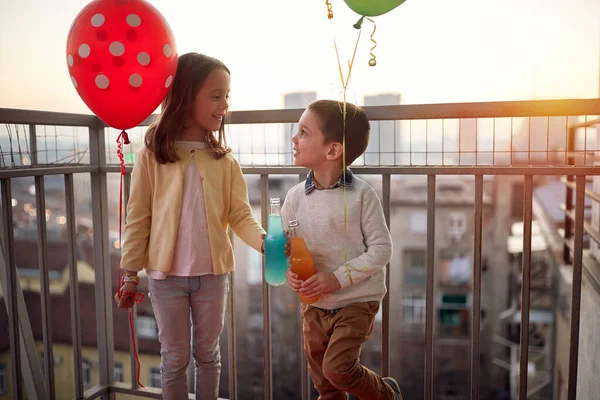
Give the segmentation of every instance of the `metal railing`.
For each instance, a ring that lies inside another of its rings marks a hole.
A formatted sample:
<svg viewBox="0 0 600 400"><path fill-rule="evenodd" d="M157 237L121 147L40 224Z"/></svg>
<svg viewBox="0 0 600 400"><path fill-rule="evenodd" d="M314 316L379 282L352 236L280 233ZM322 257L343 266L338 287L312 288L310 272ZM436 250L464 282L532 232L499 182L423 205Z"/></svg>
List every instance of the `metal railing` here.
<svg viewBox="0 0 600 400"><path fill-rule="evenodd" d="M587 148L587 137L583 149L577 150L572 146L551 147L551 117L564 118L565 133L571 116L592 116L600 114L600 99L583 100L414 105L364 107L371 121L393 121L394 127L408 120L410 126L425 122L425 144L410 130L408 149L394 146L394 161L397 154L409 153L409 165L361 165L353 167L354 173L381 176L382 201L386 222L390 225L391 177L397 175L421 175L427 178L427 241L424 399L434 399L434 282L436 194L436 177L446 175L465 175L474 177L475 193L473 200L474 230L473 248L470 380L470 399L477 399L480 395L480 353L482 234L482 213L484 176L523 176L524 187L521 338L519 400L527 397L528 337L530 297L532 203L534 176L567 176L569 189L576 192L572 229L574 239L568 248L574 267L570 349L569 400L576 399L577 362L583 238L584 233L583 202L586 176L600 175L600 168L587 164L587 157L597 150ZM52 329L52 321L46 248L47 242L45 221L42 212L37 213L44 352L44 375L43 379L17 273L11 204L11 180L20 177L34 177L37 209L44 210L44 175L64 175L68 243L73 347L75 398L91 399L116 392L160 399L160 392L140 390L135 383L129 385L113 382L113 328L107 187L107 174L120 172L118 165L107 163L106 128L95 116L6 109L0 109L0 123L27 126L31 164L16 163L4 164L0 170L3 230L0 264L0 276L8 312L13 397L22 399L25 389L29 399L55 398ZM91 179L97 341L99 360L99 385L84 392L82 372L81 318L78 311L79 297L75 247L75 223L73 174L89 174ZM89 164L74 163L42 165L37 162L36 128L41 125L83 127L89 130ZM296 123L303 110L233 111L230 120L231 125L290 124ZM291 166L243 165L243 174L260 176L260 204L263 227L267 222L268 185L270 175L296 175L301 179L307 170ZM264 399L273 399L271 338L270 286L263 282ZM231 316L229 320L229 398L236 399L239 390L236 381L235 325L234 290L230 290L229 309ZM476 156L473 164L465 165L460 158L466 154L481 154L478 129L480 120L492 120L492 162L484 162ZM389 293L382 303L382 353L381 370L384 377L390 370ZM426 157L424 163L413 162L412 156L424 145L424 153L458 156L452 165L430 165ZM546 150L536 150L532 143L532 117L548 120L544 141ZM500 148L496 147L496 122L510 119L510 140ZM515 136L513 119L525 117L529 121L528 139ZM453 148L445 147L447 121L459 121ZM441 122L442 147L431 150L430 136L439 137L438 131L432 133L430 127ZM310 385L305 362L302 371L302 399L309 399ZM475 119L475 134L462 128L461 119ZM512 155L520 152L528 155L519 162ZM509 162L500 162L497 154L509 155ZM137 371L132 353L131 372L135 378ZM387 284L390 292L398 289L390 286L388 265ZM571 197L567 196L567 209L572 210ZM527 149L517 148L527 142ZM128 190L128 177L124 183Z"/></svg>

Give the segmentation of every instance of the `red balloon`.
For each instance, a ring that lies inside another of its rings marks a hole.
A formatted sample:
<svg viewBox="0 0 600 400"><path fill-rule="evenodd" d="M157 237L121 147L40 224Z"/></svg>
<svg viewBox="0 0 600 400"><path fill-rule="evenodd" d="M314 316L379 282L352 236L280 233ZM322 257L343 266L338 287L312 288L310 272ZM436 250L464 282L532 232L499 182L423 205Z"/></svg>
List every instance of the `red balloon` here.
<svg viewBox="0 0 600 400"><path fill-rule="evenodd" d="M96 0L91 2L77 15L70 29L67 42L67 63L72 82L81 98L92 111L108 125L118 129L129 129L138 125L158 107L169 91L176 72L177 64L177 53L175 41L171 30L163 16L145 0Z"/></svg>

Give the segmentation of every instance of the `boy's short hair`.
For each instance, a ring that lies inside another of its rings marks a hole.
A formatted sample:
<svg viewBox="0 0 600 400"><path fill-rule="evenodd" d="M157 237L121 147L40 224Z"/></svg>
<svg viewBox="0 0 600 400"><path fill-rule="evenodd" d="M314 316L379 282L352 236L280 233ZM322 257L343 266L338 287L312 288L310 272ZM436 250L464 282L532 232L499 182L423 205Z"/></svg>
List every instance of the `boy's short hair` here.
<svg viewBox="0 0 600 400"><path fill-rule="evenodd" d="M363 109L353 104L346 102L346 122L345 131L346 139L345 143L346 163L345 168L354 162L361 155L365 152L369 141L370 127L369 121ZM325 138L326 143L336 142L343 143L344 127L343 109L344 103L332 100L318 100L309 104L307 108L317 114L321 123L321 129Z"/></svg>

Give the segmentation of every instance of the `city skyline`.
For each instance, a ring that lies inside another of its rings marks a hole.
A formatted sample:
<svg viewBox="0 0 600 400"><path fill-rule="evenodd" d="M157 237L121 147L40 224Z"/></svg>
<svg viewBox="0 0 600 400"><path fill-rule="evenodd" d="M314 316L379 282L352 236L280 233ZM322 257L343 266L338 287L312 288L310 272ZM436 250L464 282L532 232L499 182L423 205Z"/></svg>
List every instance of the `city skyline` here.
<svg viewBox="0 0 600 400"><path fill-rule="evenodd" d="M567 4L557 0L491 1L461 0L447 2L440 0L409 0L393 11L376 18L377 67L368 67L371 26L365 23L348 92L350 102L368 95L399 91L405 104L449 102L518 100L537 98L597 98L599 85L600 3L592 0L578 0ZM292 2L223 0L217 3L188 4L181 1L156 0L151 2L167 19L176 37L179 54L191 51L203 52L221 59L232 69L232 110L282 108L285 92L317 91L319 98L338 98L341 88L332 38L337 39L342 66L349 57L357 34L352 25L358 17L341 1L333 1L334 19L329 23L323 2ZM0 107L83 113L91 113L73 89L67 70L64 49L69 28L74 18L88 1L82 0L67 0L57 9L54 2L40 0L35 3L0 0L0 92Z"/></svg>

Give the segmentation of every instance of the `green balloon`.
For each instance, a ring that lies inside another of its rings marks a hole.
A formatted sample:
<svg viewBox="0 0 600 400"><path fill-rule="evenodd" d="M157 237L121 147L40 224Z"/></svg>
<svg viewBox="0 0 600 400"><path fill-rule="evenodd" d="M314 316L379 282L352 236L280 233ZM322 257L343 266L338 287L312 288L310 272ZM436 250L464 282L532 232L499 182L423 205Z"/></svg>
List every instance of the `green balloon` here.
<svg viewBox="0 0 600 400"><path fill-rule="evenodd" d="M381 15L386 13L392 10L402 4L406 0L344 0L347 5L355 12L360 15L364 16L373 17Z"/></svg>

